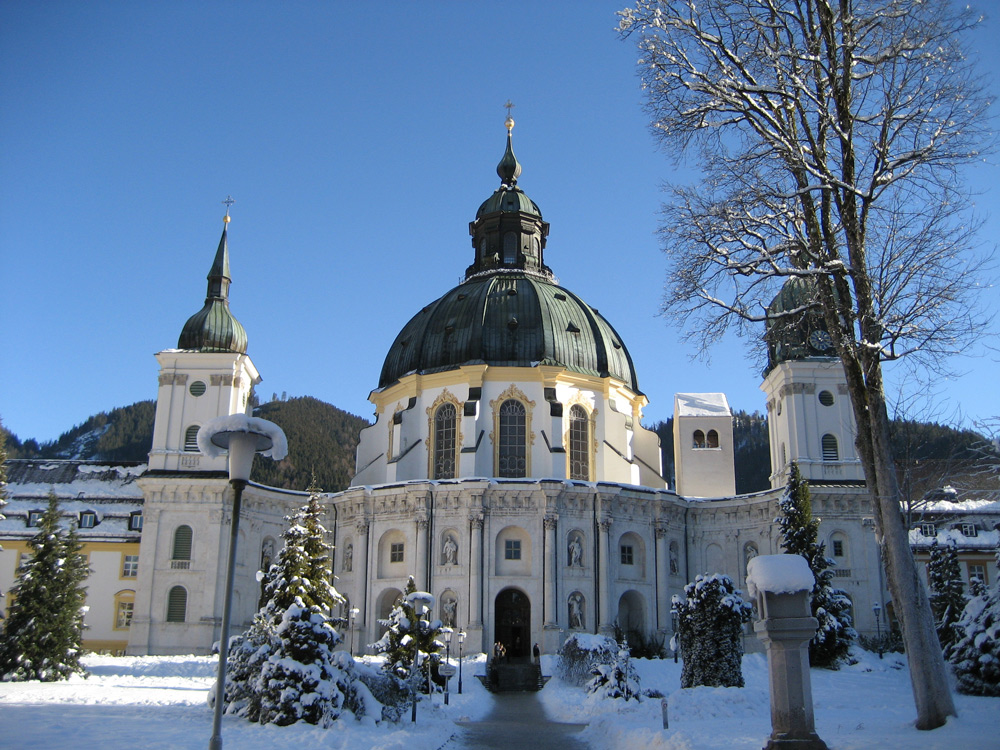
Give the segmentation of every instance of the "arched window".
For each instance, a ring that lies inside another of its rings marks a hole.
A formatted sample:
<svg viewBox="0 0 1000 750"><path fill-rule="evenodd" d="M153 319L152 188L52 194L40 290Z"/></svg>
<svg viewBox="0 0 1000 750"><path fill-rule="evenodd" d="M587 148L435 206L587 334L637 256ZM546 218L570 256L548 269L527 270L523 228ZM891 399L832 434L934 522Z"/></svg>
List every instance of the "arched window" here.
<svg viewBox="0 0 1000 750"><path fill-rule="evenodd" d="M719 448L719 437L717 431L711 429L707 434L706 443L706 447L711 448Z"/></svg>
<svg viewBox="0 0 1000 750"><path fill-rule="evenodd" d="M166 622L184 622L186 618L187 591L184 587L179 585L171 588L168 595L167 612Z"/></svg>
<svg viewBox="0 0 1000 750"><path fill-rule="evenodd" d="M569 447L570 479L589 481L591 477L590 463L590 426L588 414L582 406L576 404L570 408L569 419Z"/></svg>
<svg viewBox="0 0 1000 750"><path fill-rule="evenodd" d="M191 527L187 525L181 525L175 530L173 540L172 560L176 562L179 561L190 561L192 550L192 539L193 535Z"/></svg>
<svg viewBox="0 0 1000 750"><path fill-rule="evenodd" d="M506 232L503 237L503 264L514 264L517 260L517 248L518 240L516 232Z"/></svg>
<svg viewBox="0 0 1000 750"><path fill-rule="evenodd" d="M696 430L693 434L693 448L705 448L706 446L705 436L702 430Z"/></svg>
<svg viewBox="0 0 1000 750"><path fill-rule="evenodd" d="M454 403L445 403L438 408L435 414L434 422L433 451L433 479L450 479L456 477L457 419L457 413Z"/></svg>
<svg viewBox="0 0 1000 750"><path fill-rule="evenodd" d="M197 441L197 437L199 430L199 425L190 425L185 432L184 451L187 452L199 452Z"/></svg>
<svg viewBox="0 0 1000 750"><path fill-rule="evenodd" d="M501 404L499 411L499 422L497 476L507 478L521 478L527 476L526 445L526 412L524 404L515 399L508 399Z"/></svg>
<svg viewBox="0 0 1000 750"><path fill-rule="evenodd" d="M822 457L825 462L839 461L839 454L837 438L833 435L828 433L822 436Z"/></svg>

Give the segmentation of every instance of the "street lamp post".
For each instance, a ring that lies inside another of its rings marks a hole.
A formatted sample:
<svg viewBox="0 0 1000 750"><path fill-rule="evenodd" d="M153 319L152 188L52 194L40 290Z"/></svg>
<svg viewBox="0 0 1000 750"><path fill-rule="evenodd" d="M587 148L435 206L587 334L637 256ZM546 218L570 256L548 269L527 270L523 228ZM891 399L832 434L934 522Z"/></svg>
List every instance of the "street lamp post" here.
<svg viewBox="0 0 1000 750"><path fill-rule="evenodd" d="M449 668L446 672L450 673L450 645L452 636L452 628L447 628L442 631L446 646L446 664ZM449 706L449 701L450 693L449 689L450 681L450 674L449 674L445 674L445 691L444 704Z"/></svg>
<svg viewBox="0 0 1000 750"><path fill-rule="evenodd" d="M462 666L463 646L466 635L465 630L458 632L459 652L459 670L458 693L460 696L462 693L463 684L462 679Z"/></svg>
<svg viewBox="0 0 1000 750"><path fill-rule="evenodd" d="M881 636L880 621L880 615L882 608L879 603L876 602L873 606L873 610L876 622L877 634L878 653L880 659L883 659L883 645Z"/></svg>
<svg viewBox="0 0 1000 750"><path fill-rule="evenodd" d="M678 661L678 655L680 647L678 632L680 598L675 594L672 598L671 614L672 620L672 635L670 643L675 665Z"/></svg>
<svg viewBox="0 0 1000 750"><path fill-rule="evenodd" d="M354 636L355 622L360 610L356 607L349 608L349 628L351 636L350 645L350 653L353 659L354 655Z"/></svg>
<svg viewBox="0 0 1000 750"><path fill-rule="evenodd" d="M239 414L221 417L212 420L200 429L198 439L199 447L209 455L218 455L222 449L228 449L229 480L234 492L231 527L219 648L219 660L210 750L222 750L221 724L225 691L232 603L239 522L243 492L249 480L254 455L259 451L269 454L277 460L283 458L287 450L284 435L278 426L273 423Z"/></svg>

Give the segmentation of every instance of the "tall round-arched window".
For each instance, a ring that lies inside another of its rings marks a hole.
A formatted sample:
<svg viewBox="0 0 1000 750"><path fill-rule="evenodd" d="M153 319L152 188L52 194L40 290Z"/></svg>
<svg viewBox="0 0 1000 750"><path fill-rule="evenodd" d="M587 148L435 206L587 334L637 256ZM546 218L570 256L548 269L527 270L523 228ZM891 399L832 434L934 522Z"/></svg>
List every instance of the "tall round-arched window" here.
<svg viewBox="0 0 1000 750"><path fill-rule="evenodd" d="M519 401L515 399L508 399L501 404L499 411L499 421L497 477L520 478L527 476L526 433L526 413L525 406Z"/></svg>
<svg viewBox="0 0 1000 750"><path fill-rule="evenodd" d="M588 415L585 409L579 405L573 405L569 413L569 445L570 479L589 481L591 477L590 466L590 427Z"/></svg>
<svg viewBox="0 0 1000 750"><path fill-rule="evenodd" d="M187 590L182 586L173 586L168 593L167 612L166 622L185 622L186 616Z"/></svg>
<svg viewBox="0 0 1000 750"><path fill-rule="evenodd" d="M454 403L445 403L438 408L435 414L433 444L434 455L433 462L433 479L450 479L456 476L457 413Z"/></svg>
<svg viewBox="0 0 1000 750"><path fill-rule="evenodd" d="M822 453L823 461L834 462L839 460L839 452L837 438L833 435L828 433L822 436Z"/></svg>
<svg viewBox="0 0 1000 750"><path fill-rule="evenodd" d="M188 561L191 559L192 545L192 530L190 526L186 525L181 525L174 531L173 546L173 552L172 559L176 561Z"/></svg>

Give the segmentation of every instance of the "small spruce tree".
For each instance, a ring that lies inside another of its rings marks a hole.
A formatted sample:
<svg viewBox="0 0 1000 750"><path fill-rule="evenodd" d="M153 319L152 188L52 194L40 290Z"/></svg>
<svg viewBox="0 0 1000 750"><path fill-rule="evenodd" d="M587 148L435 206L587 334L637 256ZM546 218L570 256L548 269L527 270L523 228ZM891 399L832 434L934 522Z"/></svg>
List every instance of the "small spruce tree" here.
<svg viewBox="0 0 1000 750"><path fill-rule="evenodd" d="M817 633L809 644L810 665L835 669L847 657L851 641L857 637L849 614L850 601L845 592L832 586L834 561L825 556L825 544L818 541L819 520L812 516L809 489L796 464L792 463L786 493L779 502L780 516L775 519L782 533L782 548L789 554L798 554L805 558L815 578L815 582L811 596L811 613L819 621Z"/></svg>
<svg viewBox="0 0 1000 750"><path fill-rule="evenodd" d="M343 708L357 709L352 662L334 654L334 648L342 641L331 620L331 607L344 601L331 582L330 555L331 546L325 542L326 531L321 522L323 509L319 501L320 489L313 483L308 503L287 519L289 526L283 534L284 546L264 579L265 601L247 632L230 640L230 666L225 692L226 712L247 717L252 721L285 725L300 721L326 726L340 715Z"/></svg>
<svg viewBox="0 0 1000 750"><path fill-rule="evenodd" d="M417 591L414 580L410 575L401 599L390 613L388 619L378 621L387 628L381 639L370 646L377 653L386 653L386 658L382 668L388 673L393 675L401 682L410 679L415 654L419 654L420 689L426 689L428 670L440 660L440 654L443 644L437 640L441 630L441 620L422 621L409 597Z"/></svg>
<svg viewBox="0 0 1000 750"><path fill-rule="evenodd" d="M695 582L685 586L685 599L678 603L679 619L678 629L683 660L681 687L686 688L702 685L717 687L742 687L744 683L742 672L743 647L741 637L743 624L751 620L752 608L727 576L717 574L708 576L697 575Z"/></svg>
<svg viewBox="0 0 1000 750"><path fill-rule="evenodd" d="M612 658L609 663L602 663L594 665L592 669L592 678L586 686L587 693L595 693L604 698L631 700L641 701L640 680L631 659L628 641L623 641L616 649Z"/></svg>
<svg viewBox="0 0 1000 750"><path fill-rule="evenodd" d="M28 543L31 555L18 571L18 576L10 592L12 601L0 641L0 680L9 681L37 680L54 681L68 678L71 674L85 672L80 663L85 597L85 588L81 585L89 573L86 559L80 552L82 546L72 528L65 530L60 527L59 502L54 492L49 492L47 509L41 519L38 532Z"/></svg>
<svg viewBox="0 0 1000 750"><path fill-rule="evenodd" d="M943 649L947 649L958 640L961 635L957 625L968 599L964 593L960 565L955 545L952 543L941 546L935 538L930 551L930 559L927 566L930 591L930 602L937 626L938 637Z"/></svg>
<svg viewBox="0 0 1000 750"><path fill-rule="evenodd" d="M993 583L983 595L970 598L957 625L958 639L945 651L945 656L951 663L957 679L957 690L962 693L981 696L1000 697L1000 580ZM1000 567L1000 544L995 557Z"/></svg>

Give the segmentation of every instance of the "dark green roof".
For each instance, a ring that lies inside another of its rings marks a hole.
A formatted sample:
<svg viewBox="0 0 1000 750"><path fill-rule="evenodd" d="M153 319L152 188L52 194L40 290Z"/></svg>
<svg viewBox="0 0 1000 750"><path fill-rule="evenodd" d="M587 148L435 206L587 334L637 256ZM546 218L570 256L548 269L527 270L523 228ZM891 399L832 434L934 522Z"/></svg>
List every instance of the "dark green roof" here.
<svg viewBox="0 0 1000 750"><path fill-rule="evenodd" d="M531 367L542 365L562 366L571 371L601 377L610 376L622 381L635 392L639 392L632 360L620 337L610 324L596 311L571 292L538 276L518 271L499 271L492 274L467 280L424 308L409 321L396 338L384 362L378 387L388 386L411 372L430 373L456 369L462 365L483 364L498 366Z"/></svg>
<svg viewBox="0 0 1000 750"><path fill-rule="evenodd" d="M231 281L229 267L229 258L226 228L224 228L213 264L208 275L208 291L203 308L188 319L183 328L178 343L178 348L206 352L221 352L246 353L247 345L247 336L244 328L229 310L228 292Z"/></svg>

